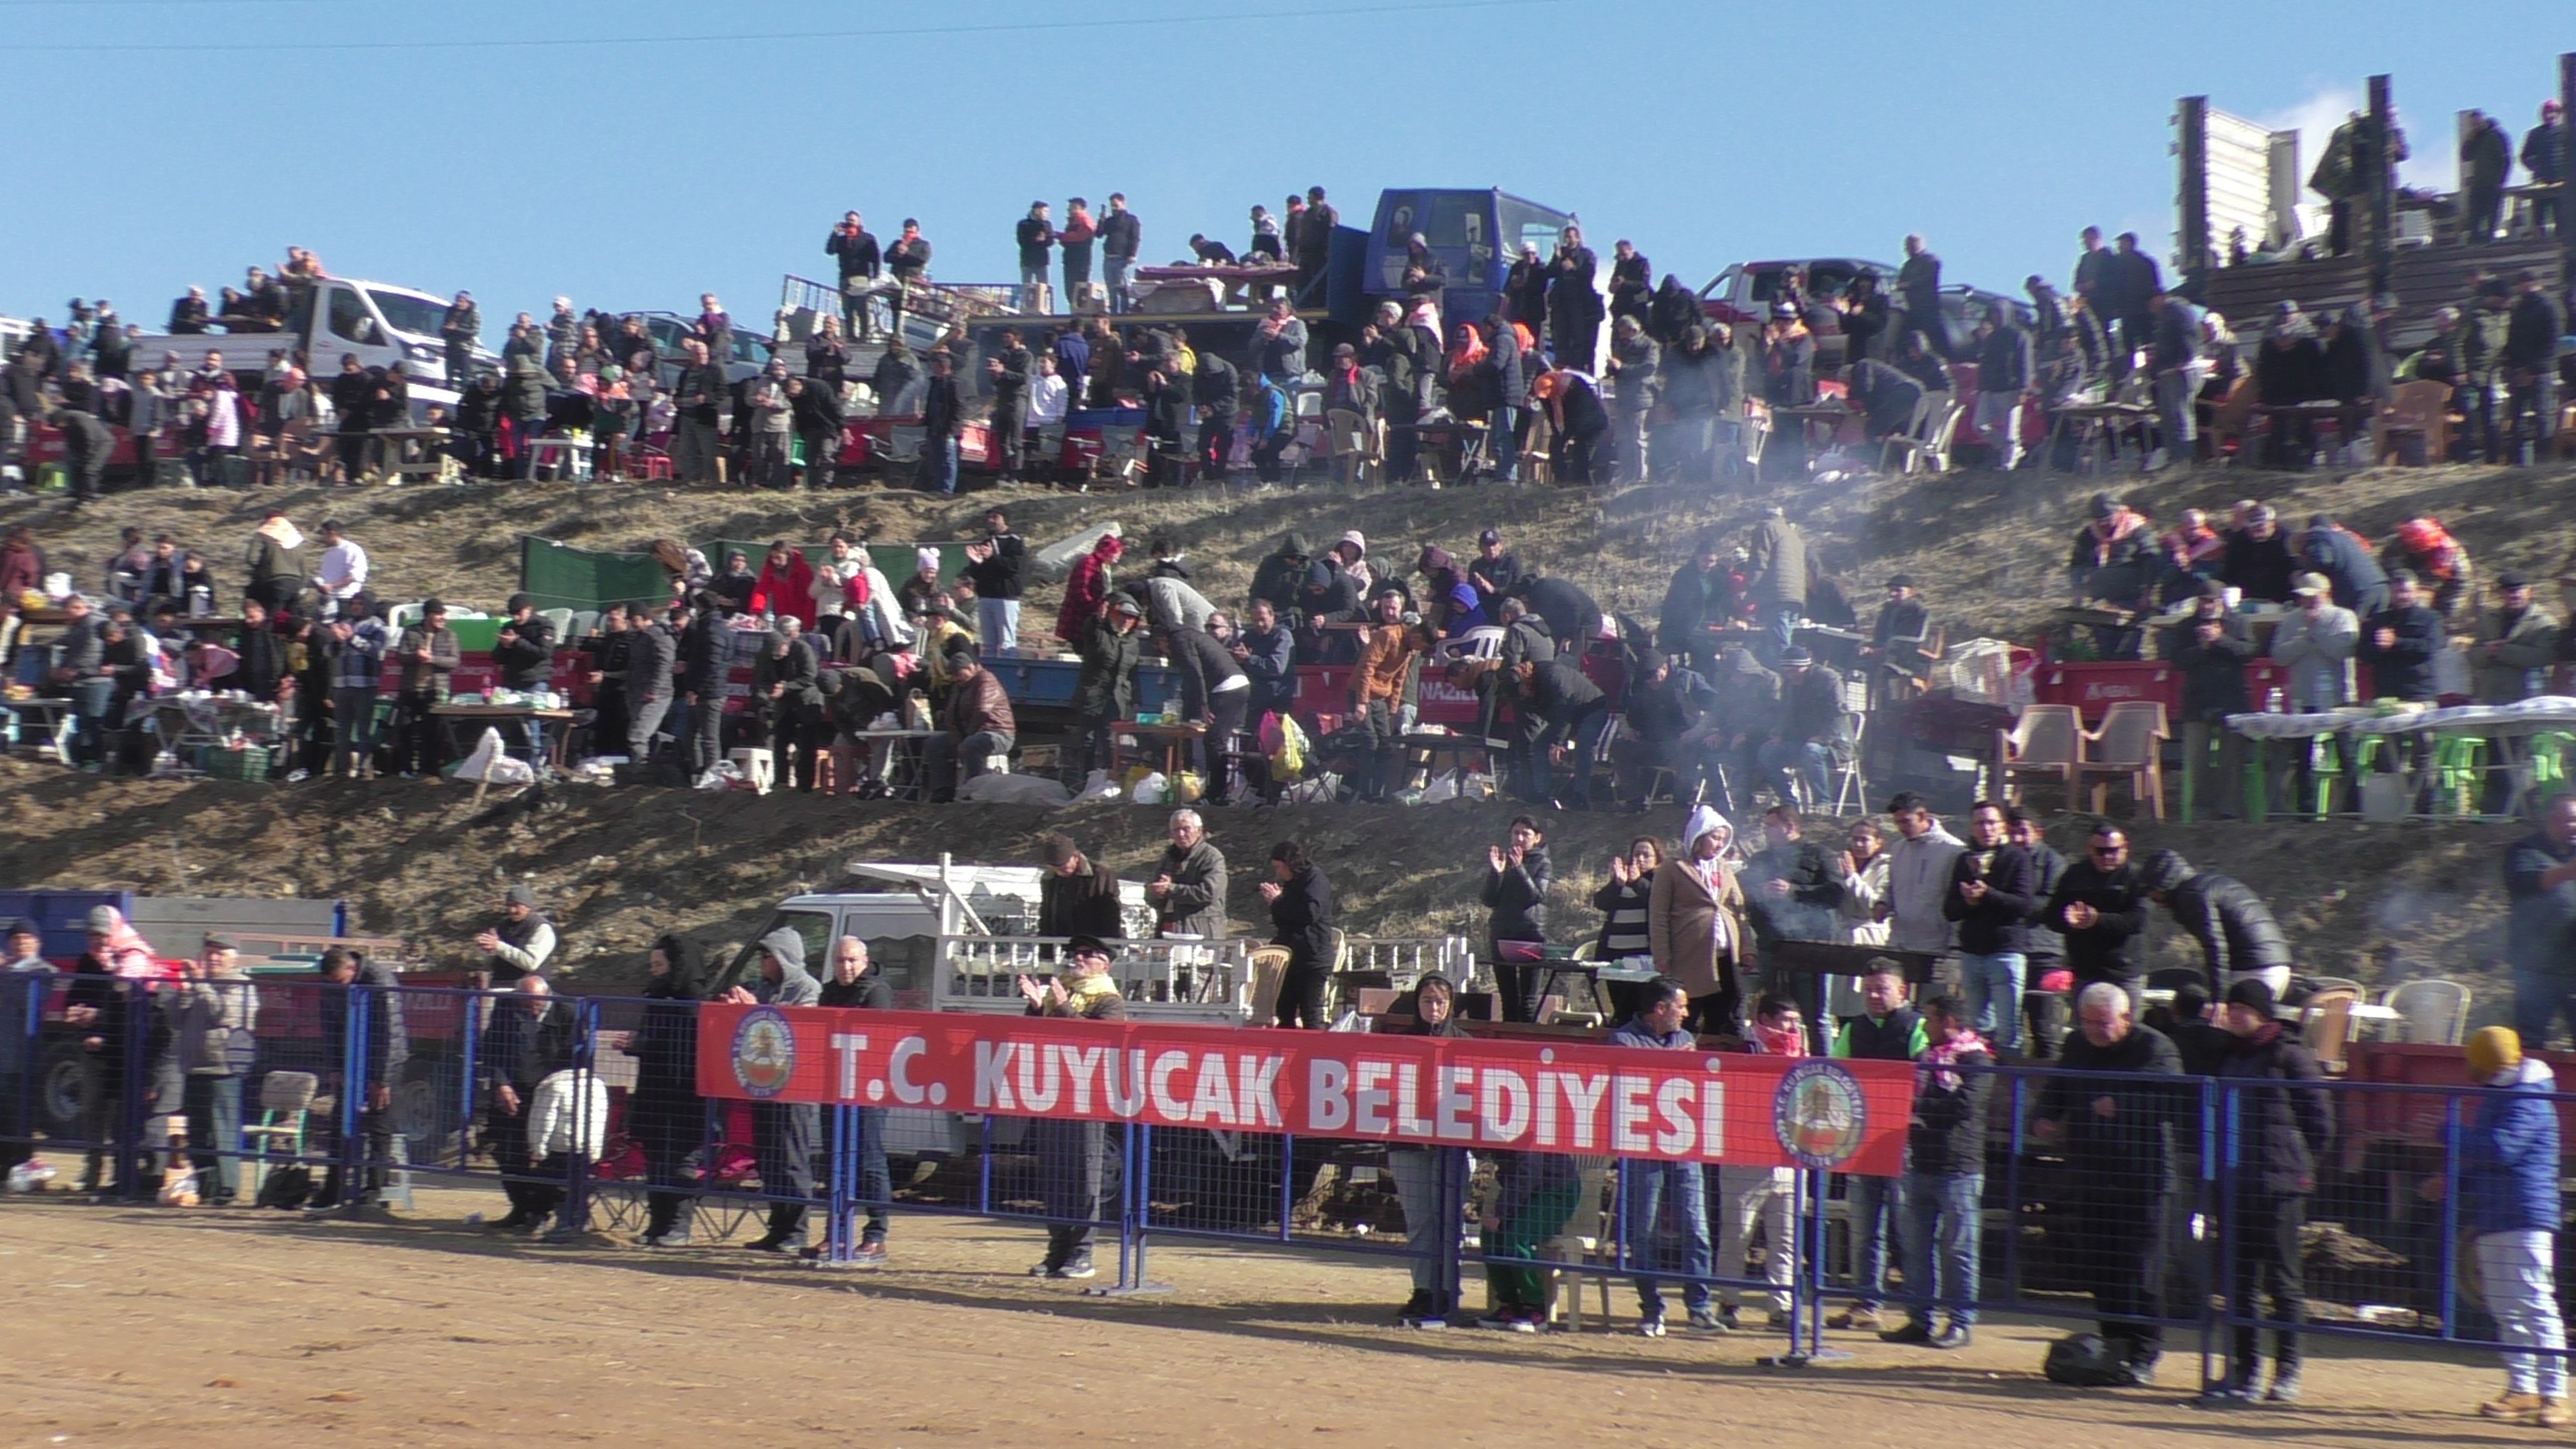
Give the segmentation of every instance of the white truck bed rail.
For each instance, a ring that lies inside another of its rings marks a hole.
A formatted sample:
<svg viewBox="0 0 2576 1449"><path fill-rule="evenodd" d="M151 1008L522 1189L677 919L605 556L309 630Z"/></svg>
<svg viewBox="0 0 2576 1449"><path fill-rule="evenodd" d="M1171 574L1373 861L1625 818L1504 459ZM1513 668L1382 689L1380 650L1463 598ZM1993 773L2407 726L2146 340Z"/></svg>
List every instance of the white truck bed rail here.
<svg viewBox="0 0 2576 1449"><path fill-rule="evenodd" d="M1240 1025L1249 1018L1252 995L1251 953L1257 943L1237 938L1221 940L1131 940L1110 942L1116 953L1111 970L1132 1016ZM1027 1007L1016 981L1022 975L1044 980L1057 974L1064 937L950 935L939 937L932 1010L1017 1014Z"/></svg>
<svg viewBox="0 0 2576 1449"><path fill-rule="evenodd" d="M1474 980L1480 965L1466 936L1347 937L1342 971L1384 973L1395 989L1409 990L1428 972L1437 971L1463 990L1482 985Z"/></svg>

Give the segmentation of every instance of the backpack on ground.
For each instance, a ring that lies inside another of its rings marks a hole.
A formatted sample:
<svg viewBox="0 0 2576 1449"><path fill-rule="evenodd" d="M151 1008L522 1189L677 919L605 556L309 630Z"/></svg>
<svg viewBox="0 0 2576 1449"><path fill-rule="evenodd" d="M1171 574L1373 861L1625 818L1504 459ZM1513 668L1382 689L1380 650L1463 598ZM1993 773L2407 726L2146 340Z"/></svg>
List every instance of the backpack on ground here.
<svg viewBox="0 0 2576 1449"><path fill-rule="evenodd" d="M2111 1353L2104 1340L2096 1334L2084 1333L2060 1339L2049 1345L2043 1365L2044 1376L2051 1382L2074 1387L2097 1388L2124 1386L2135 1381L2129 1367Z"/></svg>
<svg viewBox="0 0 2576 1449"><path fill-rule="evenodd" d="M256 1200L256 1207L292 1210L302 1207L311 1196L313 1187L310 1169L301 1164L288 1164L271 1169L263 1178Z"/></svg>

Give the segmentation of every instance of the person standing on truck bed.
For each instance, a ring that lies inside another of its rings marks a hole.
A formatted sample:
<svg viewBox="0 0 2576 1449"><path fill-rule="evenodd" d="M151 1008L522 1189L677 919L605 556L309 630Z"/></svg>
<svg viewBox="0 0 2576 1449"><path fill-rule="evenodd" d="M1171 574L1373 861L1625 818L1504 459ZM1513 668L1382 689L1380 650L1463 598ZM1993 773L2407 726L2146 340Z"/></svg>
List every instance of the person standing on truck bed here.
<svg viewBox="0 0 2576 1449"><path fill-rule="evenodd" d="M480 325L479 308L469 291L459 291L443 315L440 330L444 348L445 384L452 390L463 392L471 370L473 350L479 337Z"/></svg>
<svg viewBox="0 0 2576 1449"><path fill-rule="evenodd" d="M1141 221L1128 208L1124 193L1112 193L1108 199L1108 212L1100 224L1100 240L1105 270L1104 275L1109 312L1122 315L1129 310L1128 295L1129 273L1141 250Z"/></svg>
<svg viewBox="0 0 2576 1449"><path fill-rule="evenodd" d="M557 936L548 919L539 911L536 896L528 886L514 883L505 895L500 924L477 934L474 945L489 956L486 972L495 984L506 985L541 970L557 948Z"/></svg>
<svg viewBox="0 0 2576 1449"><path fill-rule="evenodd" d="M872 333L872 315L866 298L881 272L882 256L878 240L866 230L860 212L851 209L827 237L825 252L837 259L846 328L853 339L867 339Z"/></svg>
<svg viewBox="0 0 2576 1449"><path fill-rule="evenodd" d="M1046 284L1050 253L1057 241L1057 232L1052 222L1048 202L1033 201L1028 212L1016 225L1015 238L1019 263L1022 309L1029 311L1039 310L1036 299Z"/></svg>
<svg viewBox="0 0 2576 1449"><path fill-rule="evenodd" d="M1899 270L1895 286L1905 305L1900 342L1905 331L1923 333L1932 354L1947 360L1953 352L1940 301L1941 262L1919 235L1908 235L1902 242L1906 258Z"/></svg>
<svg viewBox="0 0 2576 1449"><path fill-rule="evenodd" d="M1059 833L1049 835L1044 842L1047 872L1041 884L1041 899L1036 934L1048 937L1096 936L1107 940L1127 936L1121 906L1120 880L1114 868L1091 860L1069 837Z"/></svg>
<svg viewBox="0 0 2576 1449"><path fill-rule="evenodd" d="M1309 301L1307 295L1315 280L1327 267L1333 237L1339 221L1338 211L1327 202L1325 188L1316 185L1307 192L1306 205L1296 220L1295 259L1298 274L1296 287L1297 301ZM1324 299L1315 296L1311 302L1319 306Z"/></svg>
<svg viewBox="0 0 2576 1449"><path fill-rule="evenodd" d="M977 597L977 629L989 656L1017 656L1019 620L1028 556L1024 538L1011 529L1006 512L997 506L985 510L986 539L967 546L965 575L973 581ZM1016 332L1005 332L1006 350L1016 352L1024 365L1029 354L1018 346ZM1017 424L1012 425L1011 456L1017 457Z"/></svg>

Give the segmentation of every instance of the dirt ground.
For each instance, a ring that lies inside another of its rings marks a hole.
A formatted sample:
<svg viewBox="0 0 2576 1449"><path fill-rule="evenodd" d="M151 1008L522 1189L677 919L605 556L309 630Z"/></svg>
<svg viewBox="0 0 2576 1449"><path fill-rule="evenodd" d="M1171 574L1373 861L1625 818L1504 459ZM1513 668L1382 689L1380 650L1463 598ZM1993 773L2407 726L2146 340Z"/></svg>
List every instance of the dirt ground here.
<svg viewBox="0 0 2576 1449"><path fill-rule="evenodd" d="M1615 1289L1613 1328L1527 1338L1462 1329L1420 1334L1387 1326L1402 1275L1358 1260L1222 1247L1157 1248L1152 1262L1171 1295L1110 1301L1025 1278L1036 1230L975 1219L898 1218L892 1267L862 1274L803 1269L720 1247L652 1255L605 1239L561 1249L492 1241L460 1225L489 1195L435 1191L400 1223L307 1225L249 1212L125 1210L16 1198L0 1210L0 1390L14 1406L0 1444L195 1446L789 1443L1270 1446L1616 1442L1648 1449L1729 1441L1786 1445L2140 1446L2256 1439L2279 1445L2518 1445L2560 1436L2481 1422L2469 1410L2502 1382L2484 1359L2315 1341L2302 1409L2210 1412L2187 1403L2197 1360L2177 1351L2160 1389L2082 1393L2049 1386L2034 1369L2063 1324L1990 1319L1971 1349L1947 1356L1853 1340L1851 1360L1789 1373L1755 1366L1777 1343L1759 1332L1708 1340L1635 1338L1632 1295Z"/></svg>

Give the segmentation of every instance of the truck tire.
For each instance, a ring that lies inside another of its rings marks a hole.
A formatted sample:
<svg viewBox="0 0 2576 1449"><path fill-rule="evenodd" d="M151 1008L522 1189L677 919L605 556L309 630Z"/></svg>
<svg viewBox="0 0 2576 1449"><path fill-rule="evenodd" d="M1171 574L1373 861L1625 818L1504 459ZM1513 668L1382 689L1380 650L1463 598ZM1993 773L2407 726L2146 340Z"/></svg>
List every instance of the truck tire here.
<svg viewBox="0 0 2576 1449"><path fill-rule="evenodd" d="M82 1133L81 1110L84 1055L76 1041L62 1040L43 1050L32 1112L37 1126L47 1137L58 1141L78 1139Z"/></svg>

